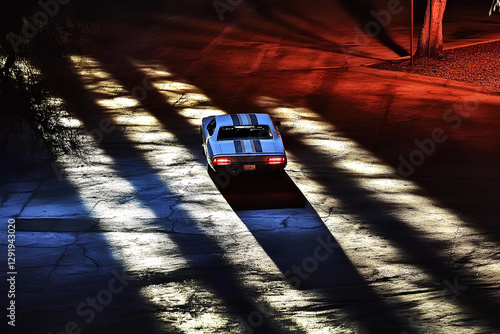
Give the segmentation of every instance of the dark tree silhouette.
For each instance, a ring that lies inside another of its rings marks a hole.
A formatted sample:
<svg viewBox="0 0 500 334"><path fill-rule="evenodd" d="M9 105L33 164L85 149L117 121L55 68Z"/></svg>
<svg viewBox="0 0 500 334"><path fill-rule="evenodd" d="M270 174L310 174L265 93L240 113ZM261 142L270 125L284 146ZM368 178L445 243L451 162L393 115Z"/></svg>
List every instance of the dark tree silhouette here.
<svg viewBox="0 0 500 334"><path fill-rule="evenodd" d="M371 13L378 11L378 9L376 5L376 1L372 0L341 0L340 3L348 13L360 23L363 28L368 24L374 20L373 14ZM400 56L406 56L410 54L401 46L395 42L389 34L385 26L381 25L379 30L376 34L370 35L376 38L384 45L392 50Z"/></svg>
<svg viewBox="0 0 500 334"><path fill-rule="evenodd" d="M24 167L28 168L43 161L49 160L66 153L78 153L78 140L77 131L64 126L63 120L68 114L65 104L53 94L49 83L40 69L42 64L55 63L69 51L70 43L82 34L76 29L69 29L75 26L75 4L67 8L55 1L40 2L29 0L12 0L3 2L0 6L0 64L0 152L2 167L8 165L18 171Z"/></svg>

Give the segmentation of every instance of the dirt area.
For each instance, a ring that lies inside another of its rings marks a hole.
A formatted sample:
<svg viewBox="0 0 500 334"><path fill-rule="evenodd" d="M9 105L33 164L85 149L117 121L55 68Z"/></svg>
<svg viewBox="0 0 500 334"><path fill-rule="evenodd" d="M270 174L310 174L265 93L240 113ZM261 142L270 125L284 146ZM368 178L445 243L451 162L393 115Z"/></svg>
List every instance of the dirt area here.
<svg viewBox="0 0 500 334"><path fill-rule="evenodd" d="M443 59L436 60L432 59L415 59L412 67L409 60L390 61L372 65L373 68L395 71L400 71L422 75L442 78L471 83L475 83L497 88L500 88L500 41L477 44L465 47L450 49L444 51Z"/></svg>

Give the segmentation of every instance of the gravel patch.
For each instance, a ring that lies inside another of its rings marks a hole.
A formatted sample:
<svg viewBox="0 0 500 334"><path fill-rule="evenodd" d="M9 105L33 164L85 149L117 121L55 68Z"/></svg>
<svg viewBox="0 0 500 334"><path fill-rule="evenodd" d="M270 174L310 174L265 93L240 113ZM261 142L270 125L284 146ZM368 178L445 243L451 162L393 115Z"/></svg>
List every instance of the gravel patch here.
<svg viewBox="0 0 500 334"><path fill-rule="evenodd" d="M371 66L373 68L411 73L427 76L436 77L460 81L470 83L474 83L497 88L500 88L500 41L496 41L447 50L444 51L443 58L438 60L434 59L414 59L414 65L411 67L409 59L379 63Z"/></svg>

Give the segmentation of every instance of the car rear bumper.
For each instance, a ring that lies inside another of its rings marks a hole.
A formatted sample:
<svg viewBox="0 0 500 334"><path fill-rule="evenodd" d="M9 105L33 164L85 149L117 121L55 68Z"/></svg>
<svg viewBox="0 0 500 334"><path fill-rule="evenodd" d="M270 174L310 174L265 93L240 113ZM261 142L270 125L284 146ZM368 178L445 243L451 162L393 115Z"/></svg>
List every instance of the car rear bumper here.
<svg viewBox="0 0 500 334"><path fill-rule="evenodd" d="M220 172L225 171L231 174L238 174L244 172L265 172L270 171L268 172L284 170L286 164L277 165L255 164L230 164L232 165L218 166L212 166L214 170Z"/></svg>
<svg viewBox="0 0 500 334"><path fill-rule="evenodd" d="M213 170L220 172L225 171L232 175L237 174L245 172L262 172L283 171L287 164L286 155L272 154L274 155L250 156L217 156L218 158L222 157L226 157L232 160L230 164L222 165L215 165L211 162L210 164ZM272 164L266 163L266 159L271 156L275 157L279 156L284 158L284 163Z"/></svg>

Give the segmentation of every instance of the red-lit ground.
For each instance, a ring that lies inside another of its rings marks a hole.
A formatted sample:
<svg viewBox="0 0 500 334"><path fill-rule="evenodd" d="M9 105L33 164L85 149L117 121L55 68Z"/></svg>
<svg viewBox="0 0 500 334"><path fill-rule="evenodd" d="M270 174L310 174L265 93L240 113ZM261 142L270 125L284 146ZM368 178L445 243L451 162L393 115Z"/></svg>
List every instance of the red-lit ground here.
<svg viewBox="0 0 500 334"><path fill-rule="evenodd" d="M498 245L500 238L496 208L499 188L500 96L475 92L468 87L419 76L400 76L361 66L383 60L397 59L407 47L407 2L392 16L386 32L372 38L358 32L374 20L369 7L353 7L348 1L277 1L274 8L261 1L248 1L225 13L222 23L211 5L196 7L194 2L165 10L138 10L120 14L106 24L102 37L60 66L68 71L58 92L68 101L76 118L96 134L89 166L63 159L57 169L65 175L2 185L2 219L17 218L18 272L18 326L27 330L60 333L69 324L90 333L223 333L494 333L499 331ZM210 114L264 112L279 120L290 161L283 179L241 177L224 186L207 173L200 147L198 127L201 118ZM447 47L500 38L498 15L489 19L480 7L450 7L445 26ZM116 275L124 271L129 275L121 291ZM88 297L99 302L93 317ZM376 2L375 11L389 8L384 1ZM46 69L55 81L58 73Z"/></svg>
<svg viewBox="0 0 500 334"><path fill-rule="evenodd" d="M499 74L500 60L498 56L500 49L500 42L481 43L447 50L444 51L443 59L431 59L423 58L414 60L413 66L409 59L389 62L384 62L373 65L374 68L405 72L434 77L447 79L488 86L500 91L500 78Z"/></svg>

